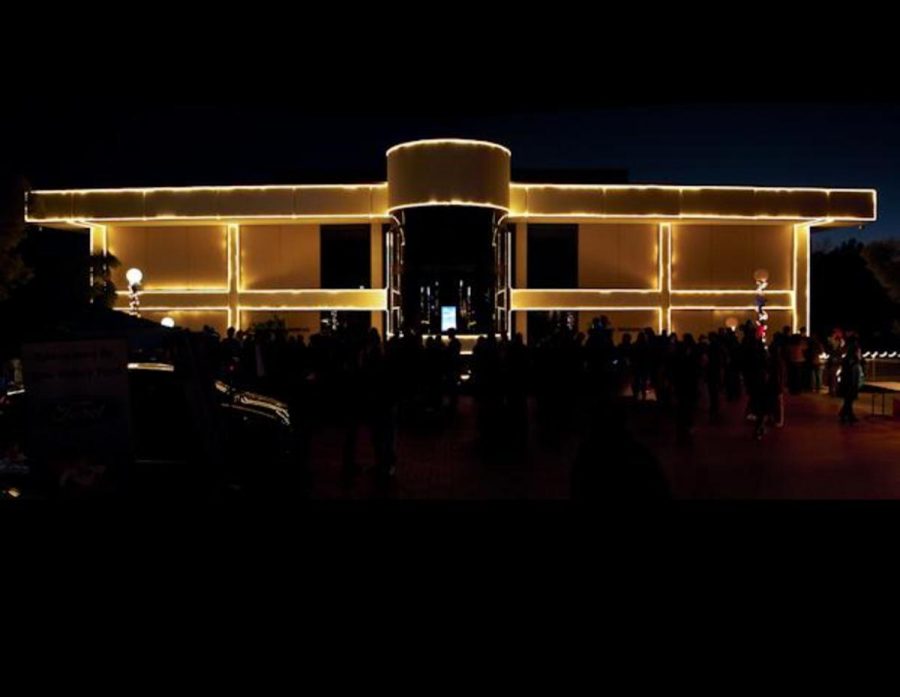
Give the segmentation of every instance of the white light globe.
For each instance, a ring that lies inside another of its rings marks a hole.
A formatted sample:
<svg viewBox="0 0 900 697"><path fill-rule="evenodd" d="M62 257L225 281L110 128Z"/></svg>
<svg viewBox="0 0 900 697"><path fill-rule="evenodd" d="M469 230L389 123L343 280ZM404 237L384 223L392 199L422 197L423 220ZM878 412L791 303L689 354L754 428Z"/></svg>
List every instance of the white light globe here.
<svg viewBox="0 0 900 697"><path fill-rule="evenodd" d="M175 328L175 323L174 318L166 316L161 321L161 325L168 328Z"/></svg>
<svg viewBox="0 0 900 697"><path fill-rule="evenodd" d="M126 273L126 278L129 284L134 286L140 284L142 280L143 276L142 271L137 268L129 268Z"/></svg>

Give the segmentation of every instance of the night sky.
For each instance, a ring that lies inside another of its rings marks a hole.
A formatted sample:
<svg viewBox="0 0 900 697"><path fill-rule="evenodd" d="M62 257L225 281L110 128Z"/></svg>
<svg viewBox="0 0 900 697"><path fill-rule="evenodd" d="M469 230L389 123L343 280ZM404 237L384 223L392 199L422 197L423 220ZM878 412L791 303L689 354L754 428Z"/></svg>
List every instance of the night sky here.
<svg viewBox="0 0 900 697"><path fill-rule="evenodd" d="M815 239L819 246L852 236L866 240L900 235L900 116L900 104L888 102L793 103L779 100L760 103L677 101L597 104L547 103L496 108L443 108L441 104L412 109L343 103L327 108L298 104L169 104L150 106L143 101L127 100L100 108L88 102L27 104L11 118L17 136L8 150L11 165L24 173L34 188L164 185L296 183L382 180L386 177L384 151L397 142L426 137L470 137L498 141L513 150L513 169L623 168L634 183L873 187L879 190L879 221L864 228L821 233Z"/></svg>

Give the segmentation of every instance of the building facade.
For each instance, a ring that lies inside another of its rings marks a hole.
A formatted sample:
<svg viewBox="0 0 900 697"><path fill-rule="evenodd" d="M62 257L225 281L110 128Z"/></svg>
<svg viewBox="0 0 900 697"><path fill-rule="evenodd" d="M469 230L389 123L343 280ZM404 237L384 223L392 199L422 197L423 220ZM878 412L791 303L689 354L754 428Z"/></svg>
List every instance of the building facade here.
<svg viewBox="0 0 900 697"><path fill-rule="evenodd" d="M445 139L404 143L387 150L387 181L372 184L152 188L28 191L26 222L89 232L91 252L115 255L121 262L116 279L119 309L130 307L124 270L138 267L142 272L140 314L153 320L169 317L183 327L247 328L276 316L291 330L308 334L333 321L358 322L391 334L412 323L433 334L454 325L461 334L516 331L533 336L557 320L585 329L596 316L606 315L617 329L664 328L680 333L712 330L731 320L755 319L755 272L765 268L769 279L766 298L770 326L809 326L810 238L812 228L859 225L876 219L876 191L855 189L524 183L511 182L511 151L497 144L471 140Z"/></svg>

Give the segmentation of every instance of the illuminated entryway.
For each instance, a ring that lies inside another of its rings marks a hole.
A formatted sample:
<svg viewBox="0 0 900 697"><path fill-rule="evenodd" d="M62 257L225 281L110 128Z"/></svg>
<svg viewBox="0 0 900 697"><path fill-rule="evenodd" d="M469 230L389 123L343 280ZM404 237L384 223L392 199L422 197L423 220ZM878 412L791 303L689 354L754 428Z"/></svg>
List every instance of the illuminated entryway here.
<svg viewBox="0 0 900 697"><path fill-rule="evenodd" d="M391 330L411 329L424 335L445 334L451 327L464 336L505 330L505 297L508 279L505 263L508 236L503 221L504 213L482 207L436 206L415 208L398 212L398 222L393 249L403 252L390 257L394 304Z"/></svg>

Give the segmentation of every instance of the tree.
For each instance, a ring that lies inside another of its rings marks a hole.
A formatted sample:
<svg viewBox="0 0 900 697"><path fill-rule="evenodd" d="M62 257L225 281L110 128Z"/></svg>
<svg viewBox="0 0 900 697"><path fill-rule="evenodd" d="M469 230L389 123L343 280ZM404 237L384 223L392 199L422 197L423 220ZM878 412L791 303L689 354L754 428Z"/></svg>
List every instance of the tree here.
<svg viewBox="0 0 900 697"><path fill-rule="evenodd" d="M863 257L874 275L886 290L890 298L895 302L900 302L900 240L892 239L890 240L879 240L871 242L862 250Z"/></svg>
<svg viewBox="0 0 900 697"><path fill-rule="evenodd" d="M900 316L900 305L891 298L883 285L879 281L864 256L866 246L853 238L830 250L817 252L812 255L811 301L812 329L823 336L837 327L859 333L866 343L880 343L893 340L896 330L896 324Z"/></svg>
<svg viewBox="0 0 900 697"><path fill-rule="evenodd" d="M32 274L22 258L20 246L26 235L24 201L26 186L23 177L0 177L0 302L7 300L15 288L25 283L31 278Z"/></svg>

